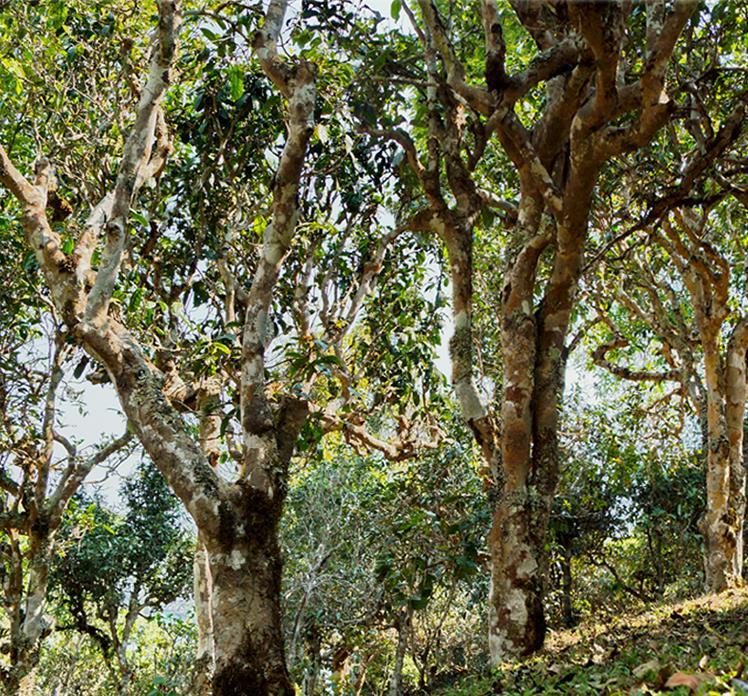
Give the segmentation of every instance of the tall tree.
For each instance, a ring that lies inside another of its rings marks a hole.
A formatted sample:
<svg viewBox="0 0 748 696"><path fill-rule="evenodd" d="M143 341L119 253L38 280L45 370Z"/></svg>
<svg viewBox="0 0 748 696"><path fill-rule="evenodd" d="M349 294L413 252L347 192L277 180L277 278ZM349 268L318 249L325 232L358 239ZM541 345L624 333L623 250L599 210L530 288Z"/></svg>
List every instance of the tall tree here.
<svg viewBox="0 0 748 696"><path fill-rule="evenodd" d="M422 56L411 48L419 73L414 76L414 63L397 65L397 50L390 47L384 69L422 92L425 103L406 124L402 111L387 110L383 88L375 83L368 100L375 110L361 111L366 129L375 137L392 139L402 147L424 206L409 222L412 227L438 235L447 249L451 273L454 335L450 343L452 382L463 416L472 429L492 480L496 506L490 539L491 585L489 604L489 639L493 662L534 651L544 643L545 627L542 602L547 523L558 477L558 407L563 394L567 336L584 255L594 191L601 170L610 159L645 146L672 115L676 106L667 89L668 68L678 37L698 4L695 0L655 0L644 7L624 2L560 2L512 1L510 10L491 0L481 3L483 46L476 45L472 7L434 2L420 0L416 12L405 3L396 4L410 17ZM493 209L503 216L507 227L501 293L491 308L500 331L502 373L491 375L497 388L498 413L485 406L475 382L473 331L476 231L485 230L484 211ZM495 142L507 158L511 180L496 175L503 169ZM528 55L525 42L528 33L535 45L525 62L514 57Z"/></svg>
<svg viewBox="0 0 748 696"><path fill-rule="evenodd" d="M367 404L353 383L374 376L370 362L382 350L390 361L399 351L385 340L397 318L371 328L369 349L348 339L381 271L396 275L399 268L385 257L403 230L384 232L376 217L381 201L375 187L364 190L357 182L374 180L382 167L376 152L359 152L340 135L340 148L324 147L336 122L318 102L314 46L286 61L275 48L284 26L287 3L271 1L256 32L257 13L243 6L221 4L218 12L202 11L185 43L191 51L182 64L186 73L206 53L226 70L201 72L198 85L174 86L165 105L175 59L180 3L159 1L159 23L146 82L131 89L139 99L113 188L96 201L85 222L55 223L48 208L49 164L40 159L34 183L29 182L1 149L1 179L20 203L27 242L36 255L55 306L72 337L102 366L116 390L133 430L196 523L202 551L196 562L202 658L211 673L204 687L214 693L283 694L294 691L287 674L280 620L280 555L277 532L288 482L288 466L303 428L305 442L314 442L324 431L337 430L357 445L379 449L392 458L410 457L420 436L413 408L415 397L404 399L392 441L371 434L365 418L377 405ZM276 163L271 183L251 192L240 184L244 173L267 169L265 155ZM407 360L394 371L385 399L397 401L412 367ZM413 290L400 280L390 285L392 303L410 303ZM265 78L227 59L246 56L249 43ZM319 124L313 156L319 172L308 171L317 107L329 124ZM423 266L423 253L400 247L406 268ZM183 139L170 141L165 117L181 110L176 119ZM335 93L334 61L326 60L325 85ZM166 157L174 147L180 172L164 172ZM231 49L217 30L221 26L239 34ZM269 122L280 112L286 112L286 134ZM196 34L203 33L214 48L194 48ZM360 368L347 363L347 355L364 355ZM297 44L310 41L302 21ZM226 90L214 84L222 74L228 77ZM255 120L253 104L263 103L262 115ZM263 79L275 84L275 90L256 86ZM221 167L225 169L224 185L215 185ZM418 344L414 334L400 349ZM403 325L426 323L419 315ZM145 182L158 183L147 197Z"/></svg>
<svg viewBox="0 0 748 696"><path fill-rule="evenodd" d="M743 532L746 503L746 475L744 463L744 425L746 394L746 351L748 347L748 327L745 316L731 309L730 304L741 305L742 284L731 283L731 253L718 247L720 237L736 236L734 232L725 234L724 226L731 227L730 215L711 210L700 214L690 209L677 209L661 220L659 230L650 235L662 248L658 256L656 248L647 253L632 247L626 255L627 271L620 268L616 274L624 282L616 287L613 299L657 337L662 346L662 369L640 369L627 367L609 358L610 351L627 347L630 342L611 318L609 311L601 312L601 318L613 331L611 338L597 347L593 354L595 362L621 378L642 382L672 382L681 386L673 392L690 401L696 414L702 421L703 444L706 460L706 509L700 526L705 542L704 566L706 591L717 592L741 584L743 571Z"/></svg>
<svg viewBox="0 0 748 696"><path fill-rule="evenodd" d="M282 27L287 5L272 1L254 48L264 68L289 102L288 135L276 176L271 221L266 230L262 256L251 287L244 326L242 388L241 396L245 463L240 480L234 484L219 478L183 422L161 394L162 376L133 336L111 311L112 298L128 247L127 221L132 202L140 187L162 168L169 148L161 106L175 58L180 17L179 2L159 1L159 24L147 78L141 89L134 123L127 138L115 186L93 209L71 252L66 252L63 240L46 215L51 166L45 159L37 162L34 183L28 181L0 148L0 178L21 204L28 243L36 254L55 305L71 334L108 372L134 431L196 522L209 557L212 581L211 605L214 622L223 628L214 634L216 668L212 684L214 693L293 693L284 661L279 609L280 558L275 534L284 490L283 476L305 409L299 402L286 402L274 415L264 390L264 345L272 290L295 229L298 207L298 187L306 149L313 130L315 87L314 68L303 60L291 67L279 58L274 47ZM97 269L94 253L100 256Z"/></svg>

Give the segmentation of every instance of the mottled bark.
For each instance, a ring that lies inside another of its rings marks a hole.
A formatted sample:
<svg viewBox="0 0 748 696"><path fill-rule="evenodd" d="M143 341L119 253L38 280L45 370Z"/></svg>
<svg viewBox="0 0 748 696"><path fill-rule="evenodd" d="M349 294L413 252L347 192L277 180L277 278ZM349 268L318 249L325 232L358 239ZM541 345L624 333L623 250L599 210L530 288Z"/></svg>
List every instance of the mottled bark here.
<svg viewBox="0 0 748 696"><path fill-rule="evenodd" d="M215 661L212 694L251 694L255 696L289 694L293 691L286 671L280 627L280 560L277 539L277 525L285 492L288 464L306 414L306 404L292 399L269 403L264 381L268 318L274 287L295 232L299 209L299 187L307 146L313 130L316 93L314 66L304 61L285 62L276 52L276 43L283 25L287 1L270 0L264 25L255 37L254 50L265 71L288 100L288 131L274 182L271 216L252 284L245 298L247 307L242 345L241 402L244 449L242 471L237 482L228 482L215 469L215 433L203 432L200 442L164 396L164 377L135 338L108 310L123 258L127 220L132 202L142 184L162 166L168 150L160 105L169 82L179 25L179 2L160 0L157 38L132 129L126 141L115 188L94 208L70 258L62 252L62 240L45 216L49 165L41 161L33 185L19 173L0 146L0 179L21 202L27 240L36 253L57 308L73 338L107 370L134 433L195 521L207 555L204 577L197 579L209 596L210 621L202 620L204 652L211 653L210 622L213 628L212 655L207 656L208 667ZM100 266L95 273L89 261L97 247L103 247Z"/></svg>
<svg viewBox="0 0 748 696"><path fill-rule="evenodd" d="M208 558L203 540L198 538L195 551L193 566L193 593L198 634L198 640L194 670L193 693L197 695L208 694L215 664L214 652L213 623L211 600L212 580ZM220 404L222 381L218 375L204 380L197 392L198 425L200 448L212 467L216 469L221 455L221 415Z"/></svg>
<svg viewBox="0 0 748 696"><path fill-rule="evenodd" d="M693 211L674 209L672 221L668 212L661 222L663 233L657 237L682 280L692 305L697 333L693 338L693 325L681 319L665 322L660 318L665 314L680 317L679 301L668 286L659 284L654 275L641 265L632 275L639 275L652 307L645 308L622 290L616 294L627 309L661 335L666 344L676 347L680 363L675 362L671 351L664 352L672 369L659 372L634 370L611 364L604 356L609 349L627 342L618 338L599 347L593 355L597 363L622 378L638 381L678 380L682 385L682 391L690 396L700 424L706 471L706 510L698 526L704 538L705 587L708 592L718 592L742 583L746 474L744 464L744 437L746 349L748 345L748 320L738 318L726 348L723 339L725 324L730 315L729 298L730 267L726 259L703 238L707 217L698 218ZM703 351L703 381L695 358L694 343ZM674 306L666 307L658 294L672 300Z"/></svg>
<svg viewBox="0 0 748 696"><path fill-rule="evenodd" d="M402 696L403 692L403 674L404 660L406 655L408 642L408 633L410 629L411 615L411 610L407 608L399 612L397 623L395 627L397 632L397 640L393 664L389 681L388 696Z"/></svg>
<svg viewBox="0 0 748 696"><path fill-rule="evenodd" d="M26 555L29 559L27 587L23 587L23 558L17 540L10 543L14 557L11 561L13 568L10 578L6 578L5 601L10 621L9 670L2 675L2 689L8 696L24 693L33 694L42 639L52 630L53 622L45 613L49 571L53 553L53 536L45 531L29 534L29 551Z"/></svg>
<svg viewBox="0 0 748 696"><path fill-rule="evenodd" d="M746 349L748 345L748 322L744 320L738 324L731 337L724 362L714 351L705 351L705 373L707 384L707 407L708 439L706 484L707 506L700 525L705 541L705 583L707 591L718 592L742 584L743 560L743 533L746 503L746 473L743 463L743 425L746 397Z"/></svg>
<svg viewBox="0 0 748 696"><path fill-rule="evenodd" d="M214 655L213 630L213 619L210 598L212 584L211 580L207 554L203 542L199 540L195 551L193 569L193 593L198 634L198 638L192 690L197 695L208 694L215 664Z"/></svg>
<svg viewBox="0 0 748 696"><path fill-rule="evenodd" d="M453 385L465 420L471 427L485 459L490 494L496 505L489 541L491 580L489 603L489 640L492 663L531 652L542 646L545 630L542 605L547 526L559 468L558 435L559 404L563 396L567 333L583 259L592 194L600 168L608 158L644 146L673 113L663 77L677 37L697 4L692 0L678 0L667 14L661 1L647 4L648 33L645 70L627 84L619 65L629 5L622 3L570 4L568 19L551 18L540 2L511 3L542 51L521 74L508 75L504 61L506 52L497 2L485 0L481 4L486 53L485 87L469 83L437 6L428 0L418 0L426 30L420 34L431 85L427 93L430 121L425 163L420 160L413 141L401 131L388 134L405 148L407 160L419 179L433 216L431 228L445 240L450 262L455 333L450 345ZM472 173L485 148L483 139L496 135L521 180L519 208L507 248L502 299L497 315L501 324L502 368L499 423L483 405L473 382L471 315L472 289L472 229L480 209L491 202L477 190ZM513 110L516 103L540 83L545 83L547 102L532 129L522 124ZM464 122L456 105L455 93L473 109L472 118L486 117L475 147L464 140ZM544 250L553 251L550 277L539 285L538 272ZM443 167L455 205L448 205L438 174ZM617 122L623 114L635 113L623 128Z"/></svg>
<svg viewBox="0 0 748 696"><path fill-rule="evenodd" d="M214 627L214 652L215 666L212 682L212 695L217 696L292 696L295 692L287 671L283 646L280 599L281 562L277 536L277 513L261 516L253 504L253 509L245 518L249 520L257 519L257 524L246 524L245 530L220 544L209 544L207 554L212 580L211 604Z"/></svg>
<svg viewBox="0 0 748 696"><path fill-rule="evenodd" d="M675 210L675 225L666 217L663 221L664 237L659 240L670 253L688 291L693 307L703 355L707 445L706 460L706 509L699 525L705 541L704 565L706 591L718 592L742 583L742 536L745 513L745 470L743 466L743 422L746 398L745 375L746 349L748 345L748 323L742 318L736 325L726 348L722 344L723 326L730 313L729 304L730 267L726 260L701 236L707 217L700 220L690 211Z"/></svg>

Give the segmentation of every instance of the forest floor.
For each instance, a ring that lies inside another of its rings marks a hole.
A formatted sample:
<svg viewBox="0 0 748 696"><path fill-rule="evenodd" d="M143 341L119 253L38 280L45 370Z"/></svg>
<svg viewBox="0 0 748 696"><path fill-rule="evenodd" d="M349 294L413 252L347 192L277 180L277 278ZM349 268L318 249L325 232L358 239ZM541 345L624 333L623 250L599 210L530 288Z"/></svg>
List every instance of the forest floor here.
<svg viewBox="0 0 748 696"><path fill-rule="evenodd" d="M661 606L641 614L622 616L606 624L584 623L575 629L551 633L543 651L531 660L507 666L493 676L460 684L439 692L439 696L486 696L490 694L524 695L537 694L606 694L610 696L636 694L736 694L748 696L748 588Z"/></svg>

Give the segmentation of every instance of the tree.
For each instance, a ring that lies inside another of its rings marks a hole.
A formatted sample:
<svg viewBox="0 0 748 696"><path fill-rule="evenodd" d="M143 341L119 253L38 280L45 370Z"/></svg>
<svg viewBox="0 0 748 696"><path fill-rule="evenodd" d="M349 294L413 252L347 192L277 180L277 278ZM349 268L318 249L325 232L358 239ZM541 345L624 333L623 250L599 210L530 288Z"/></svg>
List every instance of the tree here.
<svg viewBox="0 0 748 696"><path fill-rule="evenodd" d="M424 0L418 3L419 16L402 2L420 45L418 76L414 77L413 66L385 66L424 93L426 105L406 125L401 111L375 110L364 127L375 137L391 139L403 148L422 208L406 223L439 236L447 249L451 274L454 333L450 346L453 385L463 416L473 431L494 486L496 506L489 546L492 559L489 634L493 662L532 652L541 646L546 631L542 603L546 558L544 550L548 520L558 477L558 407L562 398L568 332L583 260L595 185L608 160L645 146L672 116L675 106L667 90L667 72L677 39L698 4L692 1L648 3L646 8L622 3L571 3L511 2L513 13L494 2L482 2L483 46L475 42L470 8L450 9L451 24L441 4ZM473 321L476 230L482 230L484 210L501 212L507 229L501 295L492 308L501 336L501 370L491 376L498 387L499 415L487 409L475 384ZM536 45L530 55L516 50L526 31ZM379 105L388 95L375 86L367 101ZM518 179L518 187L496 175L504 166ZM495 140L509 163L502 166ZM503 200L502 192L509 192L518 202ZM518 53L528 60L516 66Z"/></svg>
<svg viewBox="0 0 748 696"><path fill-rule="evenodd" d="M706 589L711 592L719 592L742 582L743 562L742 540L746 504L743 441L745 409L745 367L748 336L745 318L729 308L737 299L730 281L731 264L726 251L720 251L709 239L719 238L708 229L715 224L719 230L719 216L728 224L729 217L707 210L700 217L695 211L677 208L661 221L661 231L652 235L662 249L663 258L638 259L639 254L629 253L630 270L624 288L617 289L616 298L639 321L658 336L668 364L666 370L636 370L609 361L607 353L630 344L607 315L603 316L615 332L613 338L601 344L594 352L595 361L623 379L646 381L670 381L680 385L679 394L689 397L695 411L702 419L703 449L706 454L706 508L700 527L706 543L704 559ZM674 289L679 286L685 288L685 298ZM673 268L678 272L674 279L668 276Z"/></svg>
<svg viewBox="0 0 748 696"><path fill-rule="evenodd" d="M0 519L0 575L2 579L3 603L9 625L9 636L4 648L10 659L0 673L3 689L14 694L33 687L42 642L55 625L46 608L50 568L58 546L58 534L67 505L93 468L125 449L132 437L127 433L92 451L80 451L66 436L59 420L66 365L74 354L74 349L66 343L65 333L53 325L51 336L38 335L35 328L30 333L20 313L15 313L0 329L5 349L0 372L0 392L2 403L0 414L0 440L2 447L0 458L0 485L2 492ZM47 342L48 356L39 355L37 350ZM60 456L59 443L67 452L67 456Z"/></svg>
<svg viewBox="0 0 748 696"><path fill-rule="evenodd" d="M435 678L449 672L448 666L441 664L442 626L465 609L466 598L479 591L472 584L486 558L479 552L488 512L481 498L480 482L468 452L457 441L447 440L440 448L399 464L383 462L380 455L352 456L348 448L328 443L313 466L306 466L290 496L283 538L290 559L286 582L291 612L289 634L295 664L306 669L306 694L313 694L323 666L349 675L344 681L361 693L368 678L387 682L388 693L399 695L407 691L403 671L406 660L411 660L419 673L419 689L428 689ZM453 432L456 437L462 429L455 422ZM307 647L305 659L300 659L303 645Z"/></svg>
<svg viewBox="0 0 748 696"><path fill-rule="evenodd" d="M270 2L261 29L251 38L246 33L261 17L244 6L220 5L220 12L191 12L197 31L190 35L191 49L198 30L214 48L204 47L212 68L194 84L199 118L182 101L191 90L175 88L164 103L176 54L180 3L159 2L159 24L146 83L131 90L139 99L113 188L97 199L85 220L80 212L65 225L55 224L46 213L51 168L40 160L34 184L26 180L2 150L2 181L20 203L27 241L37 257L54 304L71 336L107 373L95 377L112 381L134 432L196 523L203 555L197 556L198 612L202 634L200 643L213 693L290 693L280 625L280 558L277 530L288 483L288 466L302 429L311 441L330 430L340 430L359 445L382 449L391 457L411 456L420 434L412 417L412 400L403 403L402 426L394 442L370 436L364 418L353 410L358 395L346 357L348 336L401 229L384 234L377 218L381 197L362 207L362 189L341 187L336 176L368 185L382 173L376 153L353 157L345 141L338 150L308 148L314 132L318 71L312 59L334 66L314 45L286 62L274 47L284 25L286 2ZM265 117L254 148L239 148L236 158L225 153L234 133L251 133L254 98L280 99L269 90L245 90L246 55L249 43L264 74L287 103L286 137ZM257 172L258 190L211 185L217 166L228 161L229 176L249 168ZM165 116L171 106L198 132L184 128L185 142L170 141ZM273 178L263 187L264 150L269 145L278 155ZM247 220L245 202L267 196L271 203ZM223 207L201 196L206 187L215 195L236 191ZM276 328L296 329L296 335L269 348ZM183 310L187 301L214 310L207 319ZM164 169L172 145L181 168L175 177ZM192 186L196 154L202 165L202 188ZM228 74L230 89L215 91L215 76ZM330 271L314 275L314 263L323 259ZM353 274L340 259L346 256L359 262ZM193 329L197 324L217 329L209 337ZM287 359L278 366L269 361L275 349ZM209 28L226 27L234 43ZM310 39L302 28L297 37L301 48ZM260 232L259 245L242 232ZM338 85L332 78L327 84L333 97ZM146 209L130 210L150 198ZM187 68L200 63L192 53ZM313 317L312 300L322 305ZM401 384L387 397L395 400ZM169 194L159 199L162 183ZM328 132L318 128L320 142ZM190 428L197 419L198 436Z"/></svg>
<svg viewBox="0 0 748 696"><path fill-rule="evenodd" d="M45 159L37 163L34 183L30 183L11 162L5 150L0 150L0 178L20 203L28 244L35 252L57 310L74 339L107 369L135 433L192 515L208 548L213 585L212 610L215 621L225 628L215 636L216 668L213 683L215 693L292 693L283 657L278 599L280 565L275 534L283 494L282 477L303 410L296 401L286 404L275 423L263 391L263 346L272 289L295 228L299 179L308 140L311 135L315 93L313 68L302 61L293 71L277 57L274 46L285 15L285 3L272 3L255 47L262 63L289 101L289 135L279 167L274 194L273 221L267 228L263 256L256 272L245 323L242 403L246 461L240 486L220 480L181 420L161 394L162 377L130 332L109 311L128 242L127 221L131 204L140 187L163 167L168 148L161 107L175 56L179 23L179 3L160 1L158 35L152 54L148 77L141 90L135 120L128 137L114 188L95 206L69 254L59 232L51 226L46 213L51 167ZM96 271L94 255L101 240L103 247Z"/></svg>
<svg viewBox="0 0 748 696"><path fill-rule="evenodd" d="M141 618L153 618L169 604L189 593L193 541L183 527L178 501L165 484L159 472L151 465L143 462L121 487L121 498L126 507L124 514L120 515L83 496L77 497L75 509L68 513L59 544L59 556L52 571L51 582L60 604L72 618L67 625L58 626L58 630L76 630L88 636L95 642L108 666L117 676L118 692L126 695L135 676L128 651L136 621Z"/></svg>

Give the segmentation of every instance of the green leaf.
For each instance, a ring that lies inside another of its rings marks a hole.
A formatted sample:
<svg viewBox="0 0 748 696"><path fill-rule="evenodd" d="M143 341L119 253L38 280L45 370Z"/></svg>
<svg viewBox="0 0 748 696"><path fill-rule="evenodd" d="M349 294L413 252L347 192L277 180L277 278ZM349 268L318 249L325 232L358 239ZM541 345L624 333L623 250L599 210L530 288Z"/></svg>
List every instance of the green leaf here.
<svg viewBox="0 0 748 696"><path fill-rule="evenodd" d="M399 20L400 13L402 8L402 4L401 0L393 0L391 4L390 11L391 16L395 21Z"/></svg>
<svg viewBox="0 0 748 696"><path fill-rule="evenodd" d="M231 349L223 343L216 341L211 344L212 349L217 352L219 352L225 355L231 355Z"/></svg>
<svg viewBox="0 0 748 696"><path fill-rule="evenodd" d="M237 66L232 66L229 71L229 91L231 99L235 102L239 100L243 95L245 90L244 87L244 76L242 70Z"/></svg>

